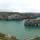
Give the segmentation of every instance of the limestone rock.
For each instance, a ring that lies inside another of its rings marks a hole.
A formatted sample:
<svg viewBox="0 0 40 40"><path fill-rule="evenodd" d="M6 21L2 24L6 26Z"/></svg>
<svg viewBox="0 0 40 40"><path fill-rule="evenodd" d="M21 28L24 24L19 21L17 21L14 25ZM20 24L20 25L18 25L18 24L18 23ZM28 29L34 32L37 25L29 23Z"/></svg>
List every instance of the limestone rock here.
<svg viewBox="0 0 40 40"><path fill-rule="evenodd" d="M28 26L26 25L33 26L40 26L40 20L35 20L29 19L25 21L24 26Z"/></svg>

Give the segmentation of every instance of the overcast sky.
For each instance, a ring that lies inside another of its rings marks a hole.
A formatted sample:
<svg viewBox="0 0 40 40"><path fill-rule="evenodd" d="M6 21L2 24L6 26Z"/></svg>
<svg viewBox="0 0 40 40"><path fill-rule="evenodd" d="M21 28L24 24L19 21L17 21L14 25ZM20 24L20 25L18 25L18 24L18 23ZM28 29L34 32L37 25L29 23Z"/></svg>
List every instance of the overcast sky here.
<svg viewBox="0 0 40 40"><path fill-rule="evenodd" d="M19 12L40 12L40 0L0 0L0 11L11 11L16 12L14 11Z"/></svg>

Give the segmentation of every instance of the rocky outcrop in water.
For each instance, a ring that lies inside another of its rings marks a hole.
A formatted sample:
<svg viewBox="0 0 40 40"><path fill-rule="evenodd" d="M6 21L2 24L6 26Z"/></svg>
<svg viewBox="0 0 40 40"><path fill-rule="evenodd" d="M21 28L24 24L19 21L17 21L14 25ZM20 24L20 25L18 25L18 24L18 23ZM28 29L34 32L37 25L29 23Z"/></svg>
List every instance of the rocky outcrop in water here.
<svg viewBox="0 0 40 40"><path fill-rule="evenodd" d="M27 19L28 17L31 18L35 18L40 17L40 13L24 13L12 12L0 12L0 19L7 20L15 20L13 19L18 20Z"/></svg>
<svg viewBox="0 0 40 40"><path fill-rule="evenodd" d="M40 26L40 19L34 20L33 20L29 18L25 21L24 25L27 26Z"/></svg>

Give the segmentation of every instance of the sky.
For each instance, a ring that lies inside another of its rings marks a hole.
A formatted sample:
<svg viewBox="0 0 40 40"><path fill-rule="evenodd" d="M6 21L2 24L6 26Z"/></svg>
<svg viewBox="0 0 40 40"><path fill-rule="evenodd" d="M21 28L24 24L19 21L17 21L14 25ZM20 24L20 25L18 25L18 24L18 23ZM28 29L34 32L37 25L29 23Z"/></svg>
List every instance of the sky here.
<svg viewBox="0 0 40 40"><path fill-rule="evenodd" d="M5 11L18 12L40 12L40 0L0 0L0 11Z"/></svg>

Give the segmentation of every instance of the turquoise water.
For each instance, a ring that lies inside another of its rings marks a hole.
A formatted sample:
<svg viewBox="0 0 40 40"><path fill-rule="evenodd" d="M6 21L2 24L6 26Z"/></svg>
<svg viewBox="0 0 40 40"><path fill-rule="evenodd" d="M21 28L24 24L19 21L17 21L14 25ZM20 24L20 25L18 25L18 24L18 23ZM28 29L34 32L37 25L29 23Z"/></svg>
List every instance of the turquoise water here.
<svg viewBox="0 0 40 40"><path fill-rule="evenodd" d="M25 28L24 24L25 20L18 20L8 21L0 20L0 32L11 35L12 36L16 36L16 37L21 39L19 40L22 40L26 38L33 38L37 36L40 36L40 28L38 27L26 26Z"/></svg>

